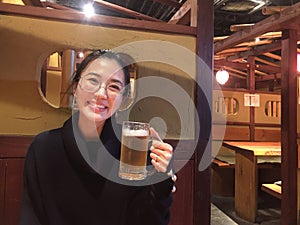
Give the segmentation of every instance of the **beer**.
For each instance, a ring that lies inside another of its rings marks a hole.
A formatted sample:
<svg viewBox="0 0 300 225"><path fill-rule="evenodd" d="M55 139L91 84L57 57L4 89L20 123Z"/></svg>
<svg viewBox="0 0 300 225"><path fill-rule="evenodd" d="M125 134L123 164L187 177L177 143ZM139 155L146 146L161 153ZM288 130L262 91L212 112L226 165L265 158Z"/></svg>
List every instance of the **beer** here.
<svg viewBox="0 0 300 225"><path fill-rule="evenodd" d="M148 146L149 132L149 126L146 126L146 129L133 130L123 125L121 150L120 165L119 176L124 179L135 180L140 180L145 178L147 173L146 167L147 157Z"/></svg>

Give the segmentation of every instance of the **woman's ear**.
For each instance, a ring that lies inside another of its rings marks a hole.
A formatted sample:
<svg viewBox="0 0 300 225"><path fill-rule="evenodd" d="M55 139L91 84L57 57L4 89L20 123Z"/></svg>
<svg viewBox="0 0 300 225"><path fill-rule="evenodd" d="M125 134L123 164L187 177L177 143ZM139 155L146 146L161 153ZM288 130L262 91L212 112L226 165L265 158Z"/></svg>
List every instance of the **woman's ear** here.
<svg viewBox="0 0 300 225"><path fill-rule="evenodd" d="M76 95L76 91L78 84L76 83L77 84L73 84L72 87L72 94L75 96Z"/></svg>

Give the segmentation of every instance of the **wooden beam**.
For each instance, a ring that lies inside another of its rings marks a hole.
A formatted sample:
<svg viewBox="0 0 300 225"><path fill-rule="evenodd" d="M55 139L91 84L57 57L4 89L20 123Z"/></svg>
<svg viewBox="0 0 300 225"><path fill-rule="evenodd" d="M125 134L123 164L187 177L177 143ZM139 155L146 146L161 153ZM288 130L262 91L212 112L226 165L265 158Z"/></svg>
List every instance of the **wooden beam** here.
<svg viewBox="0 0 300 225"><path fill-rule="evenodd" d="M214 19L214 0L196 0L197 18L197 24L196 28L197 32L196 45L196 54L199 60L196 60L196 73L195 104L201 128L196 126L195 137L197 141L197 147L194 156L195 163L194 176L194 198L193 207L194 211L193 224L210 225L211 217L211 170L210 166L212 157L212 143L211 139L212 125L211 109L212 101L213 81L211 72L213 68L213 55Z"/></svg>
<svg viewBox="0 0 300 225"><path fill-rule="evenodd" d="M255 74L257 74L261 76L265 76L268 75L268 74L259 70L254 70Z"/></svg>
<svg viewBox="0 0 300 225"><path fill-rule="evenodd" d="M241 70L234 69L230 67L224 66L225 69L231 71L232 71L238 74L244 75L246 77L248 75L247 72L239 71Z"/></svg>
<svg viewBox="0 0 300 225"><path fill-rule="evenodd" d="M279 41L277 41L270 44L261 46L253 47L248 51L237 53L236 55L228 57L228 60L232 60L246 58L249 56L254 55L256 56L261 55L267 52L278 50L281 48L281 42Z"/></svg>
<svg viewBox="0 0 300 225"><path fill-rule="evenodd" d="M232 48L224 50L218 53L217 54L217 55L221 55L229 53L233 53L242 52L250 50L250 47L239 47L235 48Z"/></svg>
<svg viewBox="0 0 300 225"><path fill-rule="evenodd" d="M175 24L180 24L184 23L182 22L183 20L185 24L186 22L186 21L190 22L191 8L191 4L190 0L187 0L181 7L172 17L168 22L168 23Z"/></svg>
<svg viewBox="0 0 300 225"><path fill-rule="evenodd" d="M217 53L228 48L230 48L240 43L248 41L264 33L273 31L274 30L281 30L284 26L288 26L291 22L299 23L300 17L300 2L292 6L285 9L279 14L273 15L257 23L253 26L244 30L236 32L229 37L225 39L214 44L214 52Z"/></svg>
<svg viewBox="0 0 300 225"><path fill-rule="evenodd" d="M249 64L248 76L247 85L250 94L254 94L255 92L255 63L254 56L250 56L246 59ZM250 134L250 141L254 141L255 139L255 108L252 106L250 106L249 120L250 124L249 126Z"/></svg>
<svg viewBox="0 0 300 225"><path fill-rule="evenodd" d="M110 10L115 11L119 13L121 13L138 19L150 21L163 22L163 21L153 17L146 15L140 13L123 7L116 4L111 3L103 0L94 0L94 4L98 5L102 7L104 7Z"/></svg>
<svg viewBox="0 0 300 225"><path fill-rule="evenodd" d="M281 61L281 56L268 52L267 52L262 55L264 55L271 58L276 60Z"/></svg>
<svg viewBox="0 0 300 225"><path fill-rule="evenodd" d="M270 61L265 60L258 57L255 57L255 60L259 62L261 62L268 65L272 66L277 67L279 68L280 66L278 64L270 62Z"/></svg>
<svg viewBox="0 0 300 225"><path fill-rule="evenodd" d="M255 24L252 23L250 24L239 24L231 25L230 27L230 31L233 32L239 31L244 29L247 28L251 27Z"/></svg>
<svg viewBox="0 0 300 225"><path fill-rule="evenodd" d="M224 66L236 69L243 70L247 70L248 67L249 69L249 64L247 63L243 63L233 62L225 60L220 60L216 61L215 59L214 64L214 66L217 67L222 67Z"/></svg>
<svg viewBox="0 0 300 225"><path fill-rule="evenodd" d="M276 66L267 65L259 64L255 64L255 69L258 70L263 71L269 73L280 73L281 71L280 67ZM255 59L256 61L256 56Z"/></svg>
<svg viewBox="0 0 300 225"><path fill-rule="evenodd" d="M279 13L288 7L289 6L265 6L267 7L263 7L262 10L262 14L265 15L273 15L271 14Z"/></svg>
<svg viewBox="0 0 300 225"><path fill-rule="evenodd" d="M0 14L6 14L23 16L54 20L61 21L92 25L101 26L109 26L116 27L125 28L133 30L150 31L157 31L163 33L169 33L187 35L196 36L196 28L192 27L180 25L149 21L145 21L133 19L128 19L108 16L98 15L88 18L82 13L73 12L54 9L50 9L38 7L17 5L8 4L4 3L0 3Z"/></svg>
<svg viewBox="0 0 300 225"><path fill-rule="evenodd" d="M285 225L290 224L297 224L297 181L298 159L297 136L297 71L296 67L297 61L297 30L285 30L283 33L281 56L282 54L281 66L282 70L281 85L281 102L285 104L281 104L281 153L281 165L282 187L281 212L281 224Z"/></svg>
<svg viewBox="0 0 300 225"><path fill-rule="evenodd" d="M195 27L197 27L198 21L197 14L198 16L198 8L202 6L198 6L197 4L197 0L190 0L191 4L191 11L190 22L190 26Z"/></svg>
<svg viewBox="0 0 300 225"><path fill-rule="evenodd" d="M258 82L272 80L276 80L281 79L281 75L279 74L269 74L271 75L261 76L256 76L255 81Z"/></svg>
<svg viewBox="0 0 300 225"><path fill-rule="evenodd" d="M268 39L263 40L255 41L255 40L247 42L244 42L240 44L236 45L237 47L246 46L250 47L253 46L263 45L272 43L272 40Z"/></svg>

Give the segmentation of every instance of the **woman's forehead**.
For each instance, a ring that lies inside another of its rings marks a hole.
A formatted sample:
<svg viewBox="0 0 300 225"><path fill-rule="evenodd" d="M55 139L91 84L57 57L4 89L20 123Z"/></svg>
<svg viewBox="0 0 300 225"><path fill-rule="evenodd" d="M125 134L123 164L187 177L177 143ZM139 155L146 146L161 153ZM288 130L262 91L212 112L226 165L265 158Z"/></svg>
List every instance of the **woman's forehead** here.
<svg viewBox="0 0 300 225"><path fill-rule="evenodd" d="M102 77L103 76L121 76L124 80L124 75L122 67L120 66L118 62L113 59L105 58L98 58L89 63L88 65L83 72L83 76L84 74L93 73L98 74Z"/></svg>

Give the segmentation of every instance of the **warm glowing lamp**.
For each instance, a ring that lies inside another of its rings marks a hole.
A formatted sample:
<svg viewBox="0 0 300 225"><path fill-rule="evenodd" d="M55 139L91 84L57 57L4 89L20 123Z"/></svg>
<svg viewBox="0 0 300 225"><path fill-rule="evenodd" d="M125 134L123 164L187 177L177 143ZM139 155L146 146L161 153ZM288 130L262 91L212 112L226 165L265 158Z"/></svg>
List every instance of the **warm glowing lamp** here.
<svg viewBox="0 0 300 225"><path fill-rule="evenodd" d="M83 11L86 17L90 17L94 15L95 13L95 11L92 3L88 2L90 3L85 4L83 8Z"/></svg>
<svg viewBox="0 0 300 225"><path fill-rule="evenodd" d="M217 71L216 75L216 79L218 83L222 85L226 83L228 81L229 77L229 73L225 70L222 68L218 71Z"/></svg>

